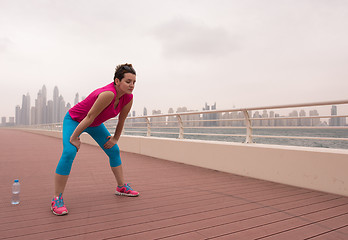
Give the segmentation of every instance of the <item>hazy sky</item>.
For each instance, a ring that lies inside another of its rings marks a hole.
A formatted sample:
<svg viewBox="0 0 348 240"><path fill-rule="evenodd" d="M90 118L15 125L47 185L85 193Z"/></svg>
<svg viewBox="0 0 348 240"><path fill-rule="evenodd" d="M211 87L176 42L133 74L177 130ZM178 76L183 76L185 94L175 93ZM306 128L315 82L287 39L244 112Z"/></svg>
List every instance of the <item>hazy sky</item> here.
<svg viewBox="0 0 348 240"><path fill-rule="evenodd" d="M89 0L0 0L0 116L14 116L16 105L21 105L22 94L30 93L32 106L40 88L45 84L48 92L48 99L52 99L54 85L58 87L65 100L72 103L76 92L85 97L95 89L111 82L116 64L132 62L137 72L137 79L133 109L140 115L146 106L150 114L155 108L167 113L169 107L177 108L183 106L200 111L206 102L210 105L217 103L218 109L272 105L348 99L348 1L344 0L212 0L149 0L145 1Z"/></svg>

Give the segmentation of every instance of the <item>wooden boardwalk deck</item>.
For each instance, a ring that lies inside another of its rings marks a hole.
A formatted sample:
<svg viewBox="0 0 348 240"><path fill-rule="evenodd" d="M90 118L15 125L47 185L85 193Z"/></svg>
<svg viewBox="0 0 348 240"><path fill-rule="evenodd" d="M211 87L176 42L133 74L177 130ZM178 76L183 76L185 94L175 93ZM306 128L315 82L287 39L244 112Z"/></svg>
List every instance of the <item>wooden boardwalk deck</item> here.
<svg viewBox="0 0 348 240"><path fill-rule="evenodd" d="M50 203L53 192L53 181L54 171L62 149L61 139L53 138L15 130L0 129L0 239L36 239L84 239L165 239L169 240L180 239L200 240L205 239L248 239L295 239L329 240L348 239L348 198L341 196L283 185L167 161L140 155L121 152L126 178L135 189L141 192L141 196L137 198L114 196L115 180L109 168L106 155L97 146L83 145L76 158L64 197L65 202L69 210L69 215L60 217L53 215L50 210ZM10 204L12 181L17 178L21 181L21 202L17 207Z"/></svg>

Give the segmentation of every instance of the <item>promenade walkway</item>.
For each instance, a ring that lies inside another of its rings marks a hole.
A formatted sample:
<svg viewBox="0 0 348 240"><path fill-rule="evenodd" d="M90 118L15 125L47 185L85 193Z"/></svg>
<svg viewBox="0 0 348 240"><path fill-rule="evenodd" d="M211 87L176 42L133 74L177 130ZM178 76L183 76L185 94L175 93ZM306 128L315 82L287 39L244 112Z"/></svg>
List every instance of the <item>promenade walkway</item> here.
<svg viewBox="0 0 348 240"><path fill-rule="evenodd" d="M107 157L99 147L83 144L75 160L64 198L69 211L67 216L54 216L49 209L53 191L54 171L62 150L62 140L16 130L0 129L0 239L24 240L63 239L71 240L80 239L142 239L190 240L213 239L219 240L226 239L277 239L311 239L315 240L348 239L348 198L341 196L283 185L167 161L125 152L121 152L126 178L136 190L140 191L140 197L134 198L115 196L115 180L109 168ZM17 206L10 205L12 181L17 178L21 181L21 203Z"/></svg>

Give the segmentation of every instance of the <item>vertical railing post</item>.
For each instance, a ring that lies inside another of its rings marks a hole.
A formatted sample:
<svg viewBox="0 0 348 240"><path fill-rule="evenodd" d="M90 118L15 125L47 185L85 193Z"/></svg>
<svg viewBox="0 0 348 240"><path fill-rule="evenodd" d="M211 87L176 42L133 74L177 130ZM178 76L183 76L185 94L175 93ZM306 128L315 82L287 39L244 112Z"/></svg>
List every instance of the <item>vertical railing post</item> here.
<svg viewBox="0 0 348 240"><path fill-rule="evenodd" d="M183 122L181 117L178 113L178 115L176 115L178 120L179 128L179 139L183 139L184 137L184 131Z"/></svg>
<svg viewBox="0 0 348 240"><path fill-rule="evenodd" d="M150 137L151 135L151 127L150 122L148 117L144 118L146 119L147 125L147 137Z"/></svg>
<svg viewBox="0 0 348 240"><path fill-rule="evenodd" d="M246 130L247 128L245 143L252 143L252 126L249 114L247 110L243 110L244 118L245 116Z"/></svg>

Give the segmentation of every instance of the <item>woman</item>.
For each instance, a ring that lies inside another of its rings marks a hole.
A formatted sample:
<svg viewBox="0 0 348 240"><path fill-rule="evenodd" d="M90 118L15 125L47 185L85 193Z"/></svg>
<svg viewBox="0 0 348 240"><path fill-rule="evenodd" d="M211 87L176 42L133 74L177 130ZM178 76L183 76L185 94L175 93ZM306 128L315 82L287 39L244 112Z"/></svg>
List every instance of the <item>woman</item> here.
<svg viewBox="0 0 348 240"><path fill-rule="evenodd" d="M63 122L63 152L57 167L55 177L55 194L51 204L51 210L56 215L66 215L68 211L64 204L62 195L64 191L70 172L73 161L80 147L81 142L79 137L82 132L88 132L92 137L104 151L108 155L111 168L117 182L116 195L133 196L137 196L140 194L133 190L129 185L124 182L123 172L121 162L119 148L117 144L123 128L125 120L131 108L133 100L132 92L136 81L136 73L131 64L123 64L117 66L114 76L114 82L107 85L92 92L88 97L71 108L66 115ZM118 115L119 113L118 123L113 137L109 132L104 125L103 122Z"/></svg>

